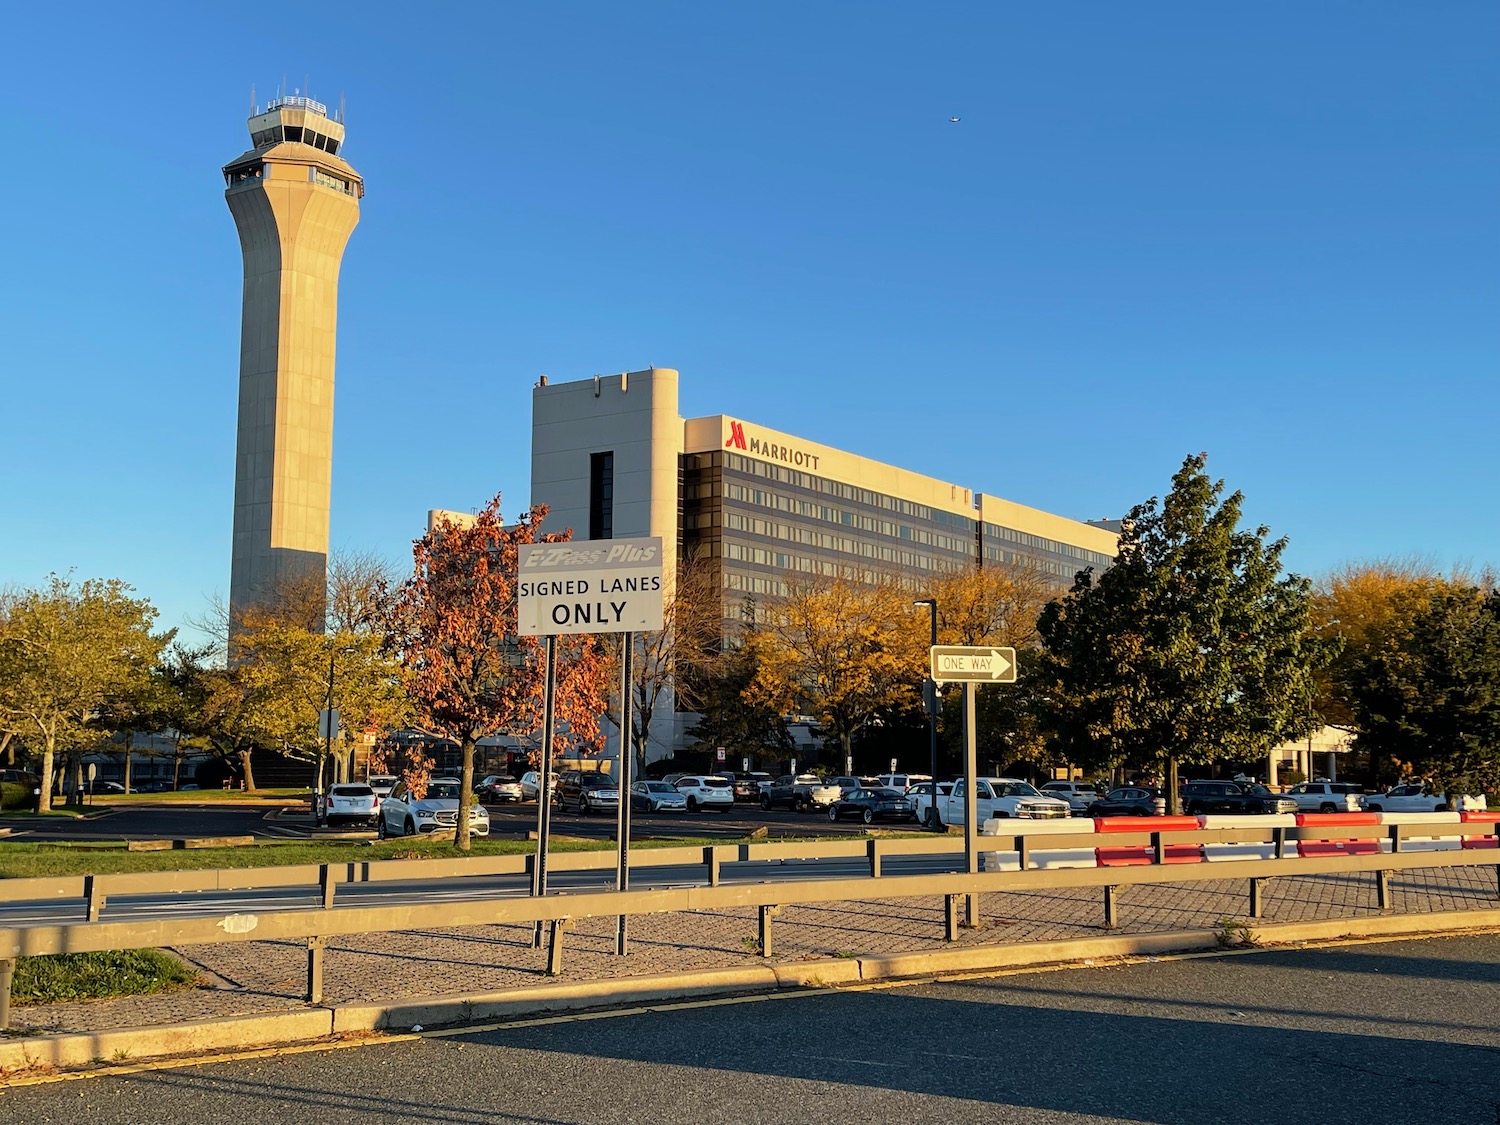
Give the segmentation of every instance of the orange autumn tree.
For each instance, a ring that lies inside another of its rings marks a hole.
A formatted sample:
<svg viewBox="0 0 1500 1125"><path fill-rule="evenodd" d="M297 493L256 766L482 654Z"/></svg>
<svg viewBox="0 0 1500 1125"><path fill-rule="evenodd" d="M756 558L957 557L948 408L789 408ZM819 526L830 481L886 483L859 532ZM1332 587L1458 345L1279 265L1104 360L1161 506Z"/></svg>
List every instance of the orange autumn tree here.
<svg viewBox="0 0 1500 1125"><path fill-rule="evenodd" d="M547 507L532 507L513 525L502 524L498 493L470 524L443 520L413 544L414 573L386 601L392 638L410 678L408 689L422 726L459 744L462 756L460 804L455 841L460 850L470 849L469 813L473 800L473 761L476 743L482 738L505 734L527 739L542 727L545 645L541 638L517 636L516 580L519 548L529 543L569 541L572 532L539 534ZM607 682L598 642L590 636L559 639L556 687L557 738L550 750L554 755L572 746L585 752L599 748L599 717L606 705Z"/></svg>

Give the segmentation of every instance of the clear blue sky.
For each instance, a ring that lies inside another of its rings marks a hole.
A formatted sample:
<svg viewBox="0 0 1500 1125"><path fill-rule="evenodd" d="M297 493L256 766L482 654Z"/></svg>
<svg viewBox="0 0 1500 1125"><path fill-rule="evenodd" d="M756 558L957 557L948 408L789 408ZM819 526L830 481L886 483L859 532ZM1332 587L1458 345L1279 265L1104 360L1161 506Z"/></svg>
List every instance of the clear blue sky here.
<svg viewBox="0 0 1500 1125"><path fill-rule="evenodd" d="M1500 338L1500 4L1476 2L1067 3L804 3L483 4L21 5L6 18L0 329L0 583L38 583L51 570L127 578L176 624L228 587L241 263L218 169L242 151L252 83L263 102L282 81L333 105L347 97L347 156L368 182L361 220L344 259L339 329L332 543L405 560L428 507L475 508L500 489L512 514L529 501L529 390L540 372L561 380L654 365L680 368L685 414L724 412L1068 516L1102 518L1163 490L1185 454L1207 450L1210 470L1246 493L1248 517L1290 537L1289 566L1313 576L1345 562L1416 553L1442 563L1500 563L1495 432Z"/></svg>

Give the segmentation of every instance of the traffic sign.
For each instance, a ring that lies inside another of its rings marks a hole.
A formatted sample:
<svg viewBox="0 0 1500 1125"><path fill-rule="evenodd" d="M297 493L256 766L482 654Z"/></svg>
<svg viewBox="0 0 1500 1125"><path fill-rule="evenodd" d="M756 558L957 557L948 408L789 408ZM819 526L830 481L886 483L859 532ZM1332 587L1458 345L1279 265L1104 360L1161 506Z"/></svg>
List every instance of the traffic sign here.
<svg viewBox="0 0 1500 1125"><path fill-rule="evenodd" d="M1015 649L1009 647L973 646L933 646L930 650L930 666L931 678L938 683L963 682L992 683L1015 683L1017 676Z"/></svg>
<svg viewBox="0 0 1500 1125"><path fill-rule="evenodd" d="M519 636L535 636L660 631L663 626L663 545L660 537L636 538L523 545L519 551L517 599Z"/></svg>

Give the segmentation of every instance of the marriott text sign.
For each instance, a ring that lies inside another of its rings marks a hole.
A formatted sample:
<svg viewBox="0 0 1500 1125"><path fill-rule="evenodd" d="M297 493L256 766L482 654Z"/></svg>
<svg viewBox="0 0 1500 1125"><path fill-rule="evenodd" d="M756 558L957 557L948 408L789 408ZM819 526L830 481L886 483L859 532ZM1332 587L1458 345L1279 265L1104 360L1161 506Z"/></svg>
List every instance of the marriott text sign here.
<svg viewBox="0 0 1500 1125"><path fill-rule="evenodd" d="M1015 683L1017 676L1015 649L984 646L935 646L930 649L931 678L938 683L956 682Z"/></svg>
<svg viewBox="0 0 1500 1125"><path fill-rule="evenodd" d="M524 545L519 550L518 598L518 635L527 636L655 631L663 627L662 539L657 537Z"/></svg>

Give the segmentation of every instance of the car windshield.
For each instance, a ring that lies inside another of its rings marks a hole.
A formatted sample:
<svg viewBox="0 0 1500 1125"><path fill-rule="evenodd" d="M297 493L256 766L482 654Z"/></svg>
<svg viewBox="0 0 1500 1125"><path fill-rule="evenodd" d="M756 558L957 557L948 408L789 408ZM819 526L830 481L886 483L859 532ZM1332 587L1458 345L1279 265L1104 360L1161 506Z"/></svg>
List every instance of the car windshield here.
<svg viewBox="0 0 1500 1125"><path fill-rule="evenodd" d="M612 788L614 783L609 776L595 773L584 775L580 780L580 786L584 788Z"/></svg>
<svg viewBox="0 0 1500 1125"><path fill-rule="evenodd" d="M1021 782L994 783L993 788L998 796L1007 797L1035 797L1044 795L1029 784Z"/></svg>
<svg viewBox="0 0 1500 1125"><path fill-rule="evenodd" d="M459 784L452 782L429 782L424 800L456 800L459 796Z"/></svg>
<svg viewBox="0 0 1500 1125"><path fill-rule="evenodd" d="M1277 796L1267 786L1259 784L1256 784L1243 787L1246 792L1259 796Z"/></svg>
<svg viewBox="0 0 1500 1125"><path fill-rule="evenodd" d="M645 789L650 792L661 793L675 793L678 791L674 787L664 782L658 781L653 781L645 784Z"/></svg>

